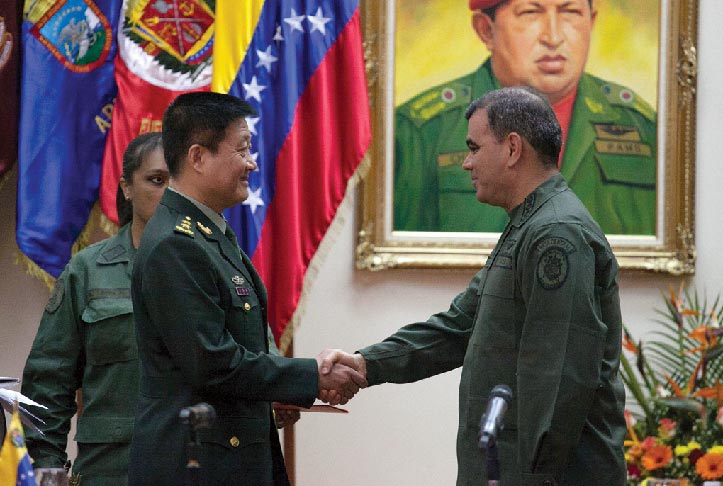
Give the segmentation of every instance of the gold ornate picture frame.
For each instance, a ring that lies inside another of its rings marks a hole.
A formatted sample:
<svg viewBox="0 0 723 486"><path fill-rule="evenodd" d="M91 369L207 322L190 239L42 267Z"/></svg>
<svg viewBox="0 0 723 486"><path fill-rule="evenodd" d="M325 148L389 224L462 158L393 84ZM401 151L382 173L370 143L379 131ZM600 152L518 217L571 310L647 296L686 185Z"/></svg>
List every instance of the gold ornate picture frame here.
<svg viewBox="0 0 723 486"><path fill-rule="evenodd" d="M659 10L657 105L657 194L655 235L608 235L621 267L625 269L663 272L676 275L693 273L695 266L694 225L694 195L697 61L696 56L698 6L695 0L661 0ZM425 231L395 231L392 226L395 86L395 11L397 0L380 1L362 0L362 17L364 29L364 44L372 119L372 145L368 153L372 165L359 190L359 228L356 252L356 265L358 269L379 270L397 268L478 268L483 265L499 237L499 233L488 233ZM450 8L459 8L468 2L448 2Z"/></svg>

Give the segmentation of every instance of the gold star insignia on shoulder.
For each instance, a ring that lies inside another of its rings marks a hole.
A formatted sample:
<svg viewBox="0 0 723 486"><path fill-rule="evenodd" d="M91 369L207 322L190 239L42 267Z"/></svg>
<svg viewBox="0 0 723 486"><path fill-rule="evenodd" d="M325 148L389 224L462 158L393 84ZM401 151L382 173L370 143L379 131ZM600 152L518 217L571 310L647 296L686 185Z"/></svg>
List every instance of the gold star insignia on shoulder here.
<svg viewBox="0 0 723 486"><path fill-rule="evenodd" d="M200 230L207 235L211 235L212 234L212 230L208 227L204 225L199 221L197 221L197 225Z"/></svg>
<svg viewBox="0 0 723 486"><path fill-rule="evenodd" d="M186 216L183 218L179 218L178 223L175 227L175 231L185 234L189 236L193 236L195 234L192 230L192 225L190 216Z"/></svg>

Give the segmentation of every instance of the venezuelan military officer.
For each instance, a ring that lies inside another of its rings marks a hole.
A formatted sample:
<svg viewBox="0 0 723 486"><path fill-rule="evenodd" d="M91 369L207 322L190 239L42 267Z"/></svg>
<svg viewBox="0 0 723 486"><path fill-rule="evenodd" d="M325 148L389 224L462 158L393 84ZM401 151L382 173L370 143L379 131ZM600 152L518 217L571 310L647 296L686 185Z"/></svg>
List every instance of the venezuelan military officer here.
<svg viewBox="0 0 723 486"><path fill-rule="evenodd" d="M464 137L466 126L462 113L471 100L491 90L506 86L527 85L548 96L562 128L564 146L560 161L562 175L606 233L652 235L655 231L656 203L656 112L643 99L629 89L584 72L596 13L593 0L470 0L473 27L491 55L475 72L427 90L397 108L395 115L394 201L393 226L395 230L416 231L502 231L508 216L501 209L471 203L473 190L461 167L465 154Z"/></svg>
<svg viewBox="0 0 723 486"><path fill-rule="evenodd" d="M472 103L466 112L468 153L463 165L470 175L478 201L500 207L509 215L509 221L486 265L454 300L448 310L431 316L427 321L407 325L383 341L352 354L327 349L322 368L340 360L365 373L370 384L412 382L462 366L459 394L459 423L457 443L458 486L487 485L486 460L478 445L479 426L491 389L503 383L511 388L513 396L497 439L502 486L624 486L627 477L622 443L626 431L623 413L624 389L619 374L622 329L617 280L618 264L602 231L557 169L562 131L546 98L524 86L492 91Z"/></svg>
<svg viewBox="0 0 723 486"><path fill-rule="evenodd" d="M72 417L77 413L77 453L69 484L88 486L128 486L128 462L139 380L138 357L130 289L132 267L141 236L168 183L169 176L163 153L160 133L145 133L133 139L124 151L122 173L116 201L120 227L117 235L89 246L73 256L55 284L53 293L47 304L23 371L22 393L47 408L33 410L43 420L42 431L25 430L27 446L36 474L45 474L64 467L67 460L66 450ZM76 406L76 393L82 391L81 407Z"/></svg>
<svg viewBox="0 0 723 486"><path fill-rule="evenodd" d="M248 103L232 96L207 92L181 94L169 106L163 116L163 147L170 175L169 186L143 234L133 269L131 288L140 363L140 391L130 455L129 485L178 486L186 481L188 431L179 418L180 410L205 401L214 407L218 417L210 428L197 430L201 446L198 457L201 485L279 486L289 485L272 416L271 401L309 407L321 389L341 389L345 401L366 384L362 375L347 367L335 367L332 373L319 377L316 359L287 358L269 353L266 316L267 298L264 286L248 257L240 250L222 215L223 210L248 198L248 175L257 167L251 155L251 135L245 117L255 113Z"/></svg>

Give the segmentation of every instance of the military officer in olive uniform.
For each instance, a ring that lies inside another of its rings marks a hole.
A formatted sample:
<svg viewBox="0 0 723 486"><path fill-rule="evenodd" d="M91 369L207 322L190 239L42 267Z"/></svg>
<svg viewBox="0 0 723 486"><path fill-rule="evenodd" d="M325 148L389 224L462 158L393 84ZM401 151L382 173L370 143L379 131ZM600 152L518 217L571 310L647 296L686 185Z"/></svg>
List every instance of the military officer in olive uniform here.
<svg viewBox="0 0 723 486"><path fill-rule="evenodd" d="M67 459L66 448L71 419L76 412L76 390L82 389L82 410L77 421L77 458L72 469L73 484L85 486L127 486L128 461L138 389L138 356L130 288L133 260L146 223L153 213L168 182L169 174L164 160L160 133L143 134L131 141L124 153L122 178L117 197L117 206L121 228L116 236L92 245L74 255L55 284L54 291L47 305L23 373L22 393L48 408L35 410L45 423L42 427L44 435L26 429L27 447L36 469L64 467Z"/></svg>
<svg viewBox="0 0 723 486"><path fill-rule="evenodd" d="M625 433L623 384L619 376L622 330L617 277L618 265L605 236L557 169L562 134L552 109L543 96L524 86L493 91L472 103L465 115L469 120L467 140L468 154L463 165L471 176L478 200L504 209L510 218L486 265L447 309L424 321L405 326L387 339L353 354L327 349L322 366L341 361L365 373L370 384L412 382L462 366L459 394L459 423L457 443L458 486L487 485L485 454L478 447L479 426L491 389L502 384L510 386L513 396L504 419L504 427L497 437L502 486L624 486L626 477L623 443Z"/></svg>
<svg viewBox="0 0 723 486"><path fill-rule="evenodd" d="M596 13L591 0L547 0L536 2L525 0L470 0L474 28L492 55L474 73L425 91L397 108L395 116L394 229L408 231L469 231L500 232L507 222L507 215L499 208L471 203L473 190L461 166L465 156L464 135L467 128L462 114L471 99L503 86L528 85L547 95L562 126L564 141L560 163L562 174L606 233L654 235L655 231L656 205L656 113L645 101L629 89L583 72Z"/></svg>
<svg viewBox="0 0 723 486"><path fill-rule="evenodd" d="M248 257L240 249L221 212L248 198L248 177L257 167L251 155L251 135L245 117L255 113L248 103L232 96L205 91L180 95L168 107L163 118L164 151L171 176L170 184L146 229L139 248L132 277L132 294L141 368L140 394L131 449L129 480L132 485L177 486L186 481L188 431L178 416L182 409L205 401L215 408L217 418L210 428L198 430L201 485L283 486L289 485L277 434L273 425L271 401L309 407L322 389L339 389L348 399L366 383L362 375L347 367L335 367L330 374L319 377L316 359L287 358L270 354L266 316L267 300L265 288Z"/></svg>

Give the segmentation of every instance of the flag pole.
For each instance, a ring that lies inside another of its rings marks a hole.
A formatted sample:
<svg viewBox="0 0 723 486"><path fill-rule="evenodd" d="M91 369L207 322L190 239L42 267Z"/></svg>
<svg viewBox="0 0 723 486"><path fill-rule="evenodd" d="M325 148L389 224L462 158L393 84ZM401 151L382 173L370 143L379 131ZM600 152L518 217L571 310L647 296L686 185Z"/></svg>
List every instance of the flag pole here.
<svg viewBox="0 0 723 486"><path fill-rule="evenodd" d="M283 429L284 434L283 443L283 450L286 467L289 480L291 486L295 486L295 424L291 424ZM285 354L288 357L293 357L293 339L290 340Z"/></svg>

